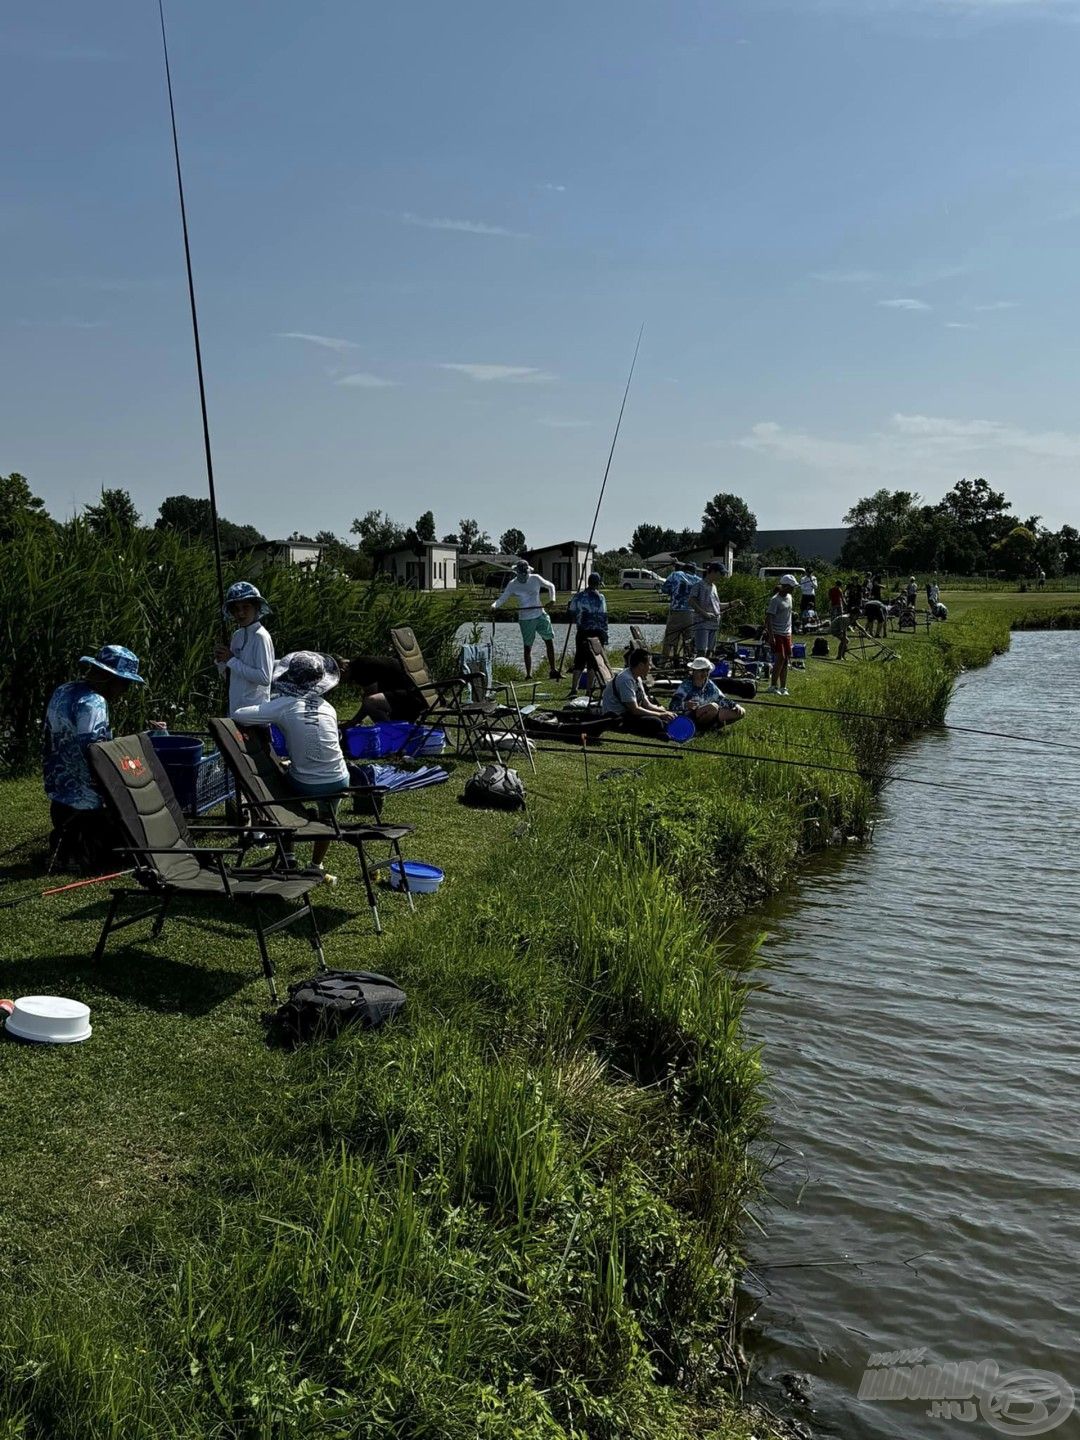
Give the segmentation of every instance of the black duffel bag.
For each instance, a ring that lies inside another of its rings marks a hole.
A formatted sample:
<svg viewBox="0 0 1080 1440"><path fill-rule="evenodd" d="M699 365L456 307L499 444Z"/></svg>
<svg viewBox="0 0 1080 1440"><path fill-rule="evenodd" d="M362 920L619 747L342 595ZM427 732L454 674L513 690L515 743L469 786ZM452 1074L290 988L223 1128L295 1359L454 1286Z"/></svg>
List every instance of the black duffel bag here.
<svg viewBox="0 0 1080 1440"><path fill-rule="evenodd" d="M476 808L488 808L513 811L525 808L526 801L524 784L516 770L497 762L484 765L481 771L470 777L465 786L461 799L463 804Z"/></svg>
<svg viewBox="0 0 1080 1440"><path fill-rule="evenodd" d="M398 1014L407 1001L404 992L388 977L372 972L329 970L289 987L288 999L266 1019L271 1033L283 1043L292 1047L317 1039L330 1038L347 1026L359 1025L363 1028L375 1028Z"/></svg>

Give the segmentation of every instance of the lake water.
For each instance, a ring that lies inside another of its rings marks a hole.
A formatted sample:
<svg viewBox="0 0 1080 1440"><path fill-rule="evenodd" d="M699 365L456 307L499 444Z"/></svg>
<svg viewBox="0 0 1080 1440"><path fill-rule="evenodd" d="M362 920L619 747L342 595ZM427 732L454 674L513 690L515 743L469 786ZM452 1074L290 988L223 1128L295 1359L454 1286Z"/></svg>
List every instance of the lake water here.
<svg viewBox="0 0 1080 1440"><path fill-rule="evenodd" d="M765 1399L823 1434L870 1440L920 1436L1079 1434L1078 1413L1040 1430L1022 1422L1040 1414L1022 1405L992 1421L966 1410L932 1414L933 1399L857 1399L867 1359L875 1352L925 1349L924 1363L990 1360L1007 1372L1034 1369L1060 1375L1080 1392L1077 1285L1080 1256L1080 997L1075 945L1080 923L1077 839L1080 816L1080 754L943 731L923 737L904 751L898 773L938 782L941 788L890 787L871 847L827 854L811 865L791 896L754 915L754 928L767 930L765 988L750 1009L773 1088L780 1169L773 1175L766 1237L753 1244L748 1288L759 1303L751 1334ZM1010 653L960 680L948 717L950 723L1010 731L1080 745L1080 636L1017 633ZM1045 1419L1063 1408L1046 1381Z"/></svg>
<svg viewBox="0 0 1080 1440"><path fill-rule="evenodd" d="M522 665L521 633L517 622L497 622L493 628L490 623L475 627L470 624L462 625L457 632L456 643L460 645L471 640L475 628L481 641L491 640L494 627L495 660L500 663ZM624 624L612 624L609 629L609 651L619 654L630 641L629 625ZM534 672L539 679L546 675L546 657L542 641L538 640L533 648ZM647 642L659 649L664 633L664 625L646 625L640 627ZM562 654L567 628L565 623L554 625L556 659ZM571 632L566 664L572 663L574 638Z"/></svg>

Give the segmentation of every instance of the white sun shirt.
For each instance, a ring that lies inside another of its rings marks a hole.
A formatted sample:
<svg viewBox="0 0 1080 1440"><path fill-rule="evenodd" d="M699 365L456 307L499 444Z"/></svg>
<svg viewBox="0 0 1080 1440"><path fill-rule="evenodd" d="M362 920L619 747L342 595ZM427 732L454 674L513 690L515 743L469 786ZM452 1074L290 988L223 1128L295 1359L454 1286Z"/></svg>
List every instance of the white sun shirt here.
<svg viewBox="0 0 1080 1440"><path fill-rule="evenodd" d="M557 593L554 585L539 574L533 573L524 580L512 579L495 602L492 608L501 608L512 598L516 598L519 606L519 615L523 618L534 618L542 612L540 594L543 589L554 602Z"/></svg>
<svg viewBox="0 0 1080 1440"><path fill-rule="evenodd" d="M318 784L338 782L348 785L349 773L341 748L337 713L329 701L313 692L301 697L281 695L238 709L232 718L241 724L275 724L284 734L291 763L291 774L302 783Z"/></svg>
<svg viewBox="0 0 1080 1440"><path fill-rule="evenodd" d="M230 718L237 719L237 709L269 700L275 657L272 638L259 620L249 626L238 628L230 639L230 660L218 663L219 672L229 674L229 689L228 702Z"/></svg>

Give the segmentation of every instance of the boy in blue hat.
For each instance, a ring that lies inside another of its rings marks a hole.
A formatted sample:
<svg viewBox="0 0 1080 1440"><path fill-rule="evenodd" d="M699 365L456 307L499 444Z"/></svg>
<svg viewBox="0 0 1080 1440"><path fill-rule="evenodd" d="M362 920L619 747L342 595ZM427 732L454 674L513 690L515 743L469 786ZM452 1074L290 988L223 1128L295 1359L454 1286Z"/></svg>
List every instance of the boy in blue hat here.
<svg viewBox="0 0 1080 1440"><path fill-rule="evenodd" d="M85 873L94 873L113 859L111 851L120 840L90 773L86 754L89 744L112 738L108 705L129 693L133 685L143 685L137 657L125 646L104 645L95 656L80 656L80 663L88 667L85 679L61 684L50 698L45 719L43 764L45 793L49 796L52 825L50 848L55 860L68 860Z"/></svg>
<svg viewBox="0 0 1080 1440"><path fill-rule="evenodd" d="M234 623L237 627L228 645L219 644L215 647L214 656L219 672L229 676L228 710L231 718L236 718L237 709L269 701L275 662L274 648L271 636L262 624L263 617L271 613L270 607L252 583L238 580L226 592L223 615L227 623Z"/></svg>

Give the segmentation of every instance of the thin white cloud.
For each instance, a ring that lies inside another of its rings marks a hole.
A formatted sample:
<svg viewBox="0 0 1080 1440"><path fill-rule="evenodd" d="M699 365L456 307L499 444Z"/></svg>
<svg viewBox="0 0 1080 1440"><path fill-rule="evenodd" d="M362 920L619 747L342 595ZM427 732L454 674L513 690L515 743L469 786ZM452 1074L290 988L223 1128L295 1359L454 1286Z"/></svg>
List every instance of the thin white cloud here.
<svg viewBox="0 0 1080 1440"><path fill-rule="evenodd" d="M932 307L928 303L918 299L907 297L901 297L877 301L878 307L904 311L921 312L929 311Z"/></svg>
<svg viewBox="0 0 1080 1440"><path fill-rule="evenodd" d="M549 428L563 430L590 428L592 421L571 419L549 418L539 418L536 423Z"/></svg>
<svg viewBox="0 0 1080 1440"><path fill-rule="evenodd" d="M423 217L410 212L402 212L398 218L405 224L433 230L459 232L477 235L510 238L529 238L527 234L487 222L439 217Z"/></svg>
<svg viewBox="0 0 1080 1440"><path fill-rule="evenodd" d="M563 184L558 184L548 182L540 184L537 188L544 191L556 193L564 193L567 187Z"/></svg>
<svg viewBox="0 0 1080 1440"><path fill-rule="evenodd" d="M975 330L978 328L975 324L968 322L949 321L945 323L944 328L959 330Z"/></svg>
<svg viewBox="0 0 1080 1440"><path fill-rule="evenodd" d="M813 272L811 278L823 283L847 285L863 285L880 282L884 277L878 272L866 269L853 269L832 271Z"/></svg>
<svg viewBox="0 0 1080 1440"><path fill-rule="evenodd" d="M1059 467L1080 460L1080 433L1060 431L1036 431L998 421L977 419L969 420L918 414L895 413L882 428L856 438L835 437L784 427L774 421L760 422L736 442L737 447L780 461L839 476L873 477L898 482L918 477L921 490L928 479L955 478L965 466L1019 460L1029 466Z"/></svg>
<svg viewBox="0 0 1080 1440"><path fill-rule="evenodd" d="M483 363L440 363L438 368L462 374L474 381L482 383L498 382L519 383L541 383L555 380L555 376L536 367Z"/></svg>
<svg viewBox="0 0 1080 1440"><path fill-rule="evenodd" d="M390 388L395 386L396 382L369 372L356 372L339 376L334 383L339 386L355 388L374 389Z"/></svg>
<svg viewBox="0 0 1080 1440"><path fill-rule="evenodd" d="M102 321L88 321L70 318L58 319L19 319L16 323L19 327L32 329L43 328L50 328L70 330L94 330L104 328L106 323Z"/></svg>
<svg viewBox="0 0 1080 1440"><path fill-rule="evenodd" d="M299 340L340 353L358 348L354 342L344 339L306 332L277 332L277 338L286 338Z"/></svg>
<svg viewBox="0 0 1080 1440"><path fill-rule="evenodd" d="M975 312L982 313L988 313L1011 310L1018 307L1018 302L1012 301L997 301L989 303L977 304L972 307Z"/></svg>

